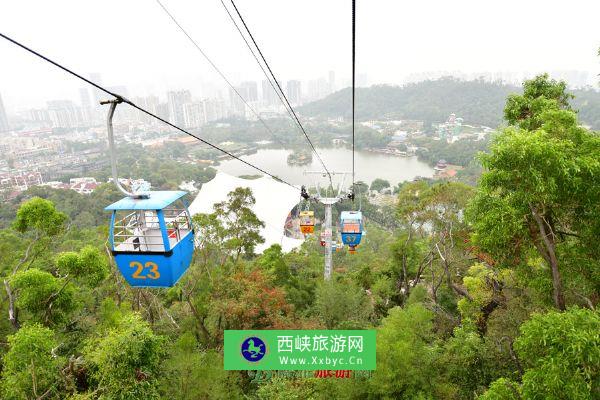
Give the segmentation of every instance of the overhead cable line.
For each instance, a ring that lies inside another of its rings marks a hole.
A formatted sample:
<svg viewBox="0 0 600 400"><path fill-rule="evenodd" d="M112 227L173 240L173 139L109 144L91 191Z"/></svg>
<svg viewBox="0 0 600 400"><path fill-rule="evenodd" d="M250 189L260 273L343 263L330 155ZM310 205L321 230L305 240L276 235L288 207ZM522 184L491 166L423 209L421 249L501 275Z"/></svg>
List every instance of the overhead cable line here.
<svg viewBox="0 0 600 400"><path fill-rule="evenodd" d="M271 78L258 58L254 50L244 35L235 19L225 4L223 0L220 1L226 11L230 19L234 25L236 29L244 41L247 47L251 53L253 57L261 69L265 77L269 83L275 93L278 97L291 119L294 124L296 123L291 112L288 107L285 103L279 91L275 86L271 79Z"/></svg>
<svg viewBox="0 0 600 400"><path fill-rule="evenodd" d="M289 186L299 190L299 188L280 178L236 156L228 151L217 146L203 139L184 129L179 127L155 114L137 105L131 101L116 93L111 91L100 85L88 79L66 67L21 43L1 33L0 34L1 37L60 69L77 78L85 82L99 90L123 102L140 111L187 135L192 137L209 146L247 165L272 178Z"/></svg>
<svg viewBox="0 0 600 400"><path fill-rule="evenodd" d="M202 49L198 44L188 33L169 10L164 6L160 0L155 0L179 29L190 41L212 67L221 77L233 91L251 111L262 124L270 133L273 138L278 141L281 145L285 146L274 133L260 116L256 110L249 104L225 75Z"/></svg>
<svg viewBox="0 0 600 400"><path fill-rule="evenodd" d="M355 19L356 1L352 0L352 195L353 193L355 182L355 61L356 57L355 44L355 35L356 31L355 26Z"/></svg>
<svg viewBox="0 0 600 400"><path fill-rule="evenodd" d="M298 117L282 89L271 68L265 58L261 50L249 29L244 19L238 9L234 1L230 0L246 31L250 37L254 45L258 51L260 56L272 77L275 83L279 89L284 98L286 103L291 111L296 122L299 127L304 135L310 146L312 150L319 160L329 178L331 186L333 187L332 178L331 174L320 156L305 130Z"/></svg>
<svg viewBox="0 0 600 400"><path fill-rule="evenodd" d="M220 0L223 7L227 13L231 21L242 38L253 57L261 69L264 75L267 80L291 119L293 123L297 126L297 123L290 109L282 96L283 92L279 89L276 86L273 82L271 77L264 67L260 60L258 58L254 50L244 34L241 30L238 24L226 5L223 0Z"/></svg>

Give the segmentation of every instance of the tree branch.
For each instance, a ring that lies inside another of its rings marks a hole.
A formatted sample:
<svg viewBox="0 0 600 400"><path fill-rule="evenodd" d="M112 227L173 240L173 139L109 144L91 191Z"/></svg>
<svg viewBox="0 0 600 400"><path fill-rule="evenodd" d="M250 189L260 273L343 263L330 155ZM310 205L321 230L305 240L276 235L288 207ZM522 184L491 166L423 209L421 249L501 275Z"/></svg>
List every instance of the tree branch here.
<svg viewBox="0 0 600 400"><path fill-rule="evenodd" d="M504 336L499 339L497 343L501 345L503 341L507 341L509 353L516 366L520 376L522 376L524 372L524 371L520 362L513 348L513 341L510 337L506 336Z"/></svg>
<svg viewBox="0 0 600 400"><path fill-rule="evenodd" d="M551 227L547 225L548 223L538 211L537 208L530 204L530 209L534 218L537 223L541 238L545 246L551 268L554 291L554 298L555 304L559 310L564 311L566 307L562 290L562 283L560 273L558 266L558 259L556 258L554 236L553 232L547 232L546 226L551 230Z"/></svg>
<svg viewBox="0 0 600 400"><path fill-rule="evenodd" d="M15 329L19 329L20 325L18 321L18 313L15 306L15 301L14 296L10 287L10 285L7 279L4 279L4 286L8 297L9 303L8 312L9 316L9 320Z"/></svg>
<svg viewBox="0 0 600 400"><path fill-rule="evenodd" d="M13 274L14 275L23 264L28 260L30 252L32 248L37 242L39 239L39 234L36 232L34 239L32 240L26 249L25 253L23 257L17 264L13 269L12 275Z"/></svg>

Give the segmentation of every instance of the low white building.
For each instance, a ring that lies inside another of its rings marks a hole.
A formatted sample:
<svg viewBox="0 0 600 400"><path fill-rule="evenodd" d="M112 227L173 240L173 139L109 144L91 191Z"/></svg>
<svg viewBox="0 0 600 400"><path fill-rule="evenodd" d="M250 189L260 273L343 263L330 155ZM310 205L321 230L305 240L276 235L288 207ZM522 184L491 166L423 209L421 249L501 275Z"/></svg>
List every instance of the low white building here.
<svg viewBox="0 0 600 400"><path fill-rule="evenodd" d="M184 181L177 187L181 190L183 190L191 193L195 193L199 190L195 187L195 181L191 180L193 181Z"/></svg>

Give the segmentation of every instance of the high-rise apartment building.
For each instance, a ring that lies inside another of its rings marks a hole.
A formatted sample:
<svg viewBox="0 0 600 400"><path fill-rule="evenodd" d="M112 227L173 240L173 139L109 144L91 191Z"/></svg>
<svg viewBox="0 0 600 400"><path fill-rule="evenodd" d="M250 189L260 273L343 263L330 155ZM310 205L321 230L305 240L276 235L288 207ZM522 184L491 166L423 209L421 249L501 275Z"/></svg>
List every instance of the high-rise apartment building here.
<svg viewBox="0 0 600 400"><path fill-rule="evenodd" d="M181 90L179 91L171 91L167 92L167 97L169 112L169 118L170 122L176 125L180 126L185 124L183 112L183 105L191 102L191 94L189 90Z"/></svg>
<svg viewBox="0 0 600 400"><path fill-rule="evenodd" d="M10 129L7 116L2 99L1 94L0 96L0 132L4 132L9 130Z"/></svg>
<svg viewBox="0 0 600 400"><path fill-rule="evenodd" d="M99 90L100 89L93 88L92 91L92 97L95 105L99 104L100 101L103 100L106 95L104 92ZM95 83L99 85L102 85L102 79L100 74L98 73L91 73L89 76L90 80Z"/></svg>
<svg viewBox="0 0 600 400"><path fill-rule="evenodd" d="M222 119L228 117L228 112L227 107L225 101L218 99L207 99L202 101L204 105L205 118L207 122L209 122Z"/></svg>
<svg viewBox="0 0 600 400"><path fill-rule="evenodd" d="M191 102L183 105L183 113L185 126L189 128L198 128L206 123L206 113L204 108L205 106L204 102Z"/></svg>
<svg viewBox="0 0 600 400"><path fill-rule="evenodd" d="M291 104L300 104L301 100L301 82L297 80L291 80L287 82L286 90L286 94L288 99Z"/></svg>
<svg viewBox="0 0 600 400"><path fill-rule="evenodd" d="M81 105L82 108L90 108L91 106L91 102L89 94L88 88L79 88L79 93Z"/></svg>
<svg viewBox="0 0 600 400"><path fill-rule="evenodd" d="M276 90L278 90L276 85L273 82L274 89L271 85L268 80L263 80L262 83L262 101L267 105L273 105L277 104L279 100L277 94Z"/></svg>
<svg viewBox="0 0 600 400"><path fill-rule="evenodd" d="M133 102L142 108L143 108L156 115L159 115L159 97L152 95L144 97L137 97L133 98ZM134 118L134 122L146 125L158 125L160 122L156 119L151 117L147 114L138 110L136 110ZM167 111L165 116L161 116L167 119L169 118L168 111Z"/></svg>
<svg viewBox="0 0 600 400"><path fill-rule="evenodd" d="M169 119L169 108L170 108L168 103L159 103L158 102L156 115L157 115L163 119ZM161 125L160 121L159 121L154 118L152 118L152 124L157 125Z"/></svg>
<svg viewBox="0 0 600 400"><path fill-rule="evenodd" d="M253 81L245 81L247 82L242 82L240 86L241 91L240 93L244 98L247 102L254 102L258 101L258 95L257 82Z"/></svg>
<svg viewBox="0 0 600 400"><path fill-rule="evenodd" d="M93 119L92 114L93 110L89 93L88 88L79 88L79 92L81 107L81 111L85 125L91 125Z"/></svg>
<svg viewBox="0 0 600 400"><path fill-rule="evenodd" d="M312 101L320 99L330 94L330 86L327 80L323 78L319 78L321 79L307 81L308 83L306 98L305 100L309 100Z"/></svg>
<svg viewBox="0 0 600 400"><path fill-rule="evenodd" d="M231 112L232 116L245 117L246 111L246 107L244 101L240 97L240 96L245 99L244 94L244 90L240 87L236 87L234 91L231 87L229 90L229 96Z"/></svg>
<svg viewBox="0 0 600 400"><path fill-rule="evenodd" d="M329 71L328 74L329 91L332 93L335 92L336 88L335 73L334 71Z"/></svg>
<svg viewBox="0 0 600 400"><path fill-rule="evenodd" d="M47 104L49 117L53 127L67 128L80 127L83 125L83 117L79 108L70 100L55 100L53 101L48 101Z"/></svg>
<svg viewBox="0 0 600 400"><path fill-rule="evenodd" d="M39 125L47 126L50 121L49 113L47 109L31 109L27 111L27 116L30 121L37 123L41 124Z"/></svg>
<svg viewBox="0 0 600 400"><path fill-rule="evenodd" d="M150 95L144 98L144 107L153 113L158 113L158 108L160 103L159 100L158 96L152 95Z"/></svg>

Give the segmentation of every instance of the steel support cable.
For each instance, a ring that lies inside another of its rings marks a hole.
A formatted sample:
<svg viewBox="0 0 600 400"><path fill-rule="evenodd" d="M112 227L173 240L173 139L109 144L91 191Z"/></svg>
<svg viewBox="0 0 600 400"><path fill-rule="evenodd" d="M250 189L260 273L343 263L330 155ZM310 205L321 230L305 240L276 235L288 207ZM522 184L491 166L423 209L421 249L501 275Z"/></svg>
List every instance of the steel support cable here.
<svg viewBox="0 0 600 400"><path fill-rule="evenodd" d="M332 178L331 174L320 156L317 151L301 123L298 117L282 89L271 68L265 58L263 54L249 29L244 19L238 9L234 1L230 0L232 4L246 31L250 37L254 45L258 51L260 56L272 77L275 83L279 89L285 101L292 113L296 122L307 140L312 150L319 160L329 178L331 186L333 187Z"/></svg>
<svg viewBox="0 0 600 400"><path fill-rule="evenodd" d="M352 0L352 191L354 191L355 181L355 62L356 58L355 43L355 17L356 1ZM354 200L354 194L352 199Z"/></svg>
<svg viewBox="0 0 600 400"><path fill-rule="evenodd" d="M253 57L261 69L265 77L287 112L295 125L296 123L292 114L288 107L285 103L279 91L272 82L271 78L258 58L254 50L248 41L235 20L233 16L225 4L223 0L220 1L222 5L236 29L244 41L247 47L251 53Z"/></svg>
<svg viewBox="0 0 600 400"><path fill-rule="evenodd" d="M194 138L218 151L219 151L272 178L289 186L299 190L299 188L280 178L262 169L207 141L182 128L181 128L151 112L137 105L131 101L123 97L88 79L66 67L36 51L0 32L1 37L34 55L55 66L73 76L85 82L99 90L117 99L146 114L183 133Z"/></svg>
<svg viewBox="0 0 600 400"><path fill-rule="evenodd" d="M234 86L224 74L208 56L177 20L162 3L160 0L156 0L156 1L164 11L175 24L207 61L212 67L221 77L234 92L251 111L275 140L279 142L283 146L285 146L274 133L260 116L256 110L248 103Z"/></svg>

